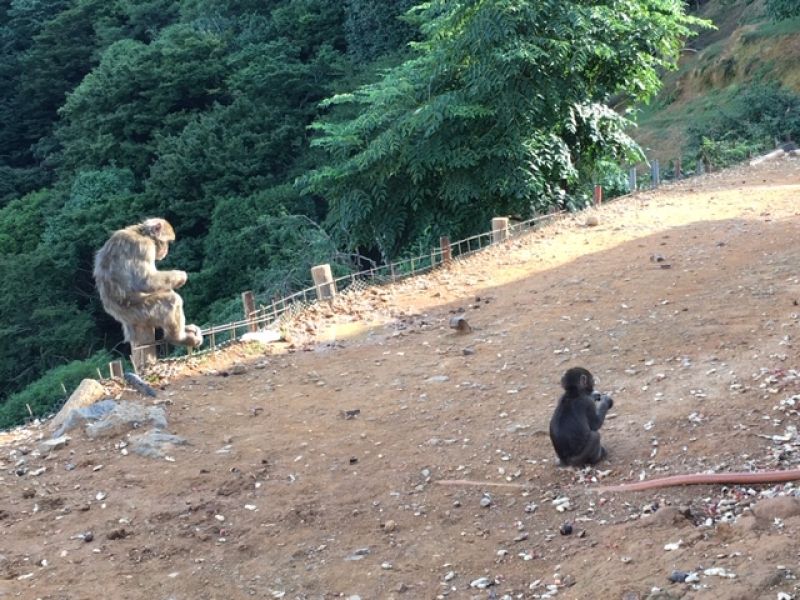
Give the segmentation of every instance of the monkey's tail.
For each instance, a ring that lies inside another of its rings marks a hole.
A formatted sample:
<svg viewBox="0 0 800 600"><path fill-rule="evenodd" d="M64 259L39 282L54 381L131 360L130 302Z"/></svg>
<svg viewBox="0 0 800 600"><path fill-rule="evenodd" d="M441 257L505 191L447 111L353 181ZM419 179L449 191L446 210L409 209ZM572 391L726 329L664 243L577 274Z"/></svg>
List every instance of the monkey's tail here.
<svg viewBox="0 0 800 600"><path fill-rule="evenodd" d="M757 472L701 473L678 475L639 482L593 487L588 490L599 493L614 492L629 492L675 486L709 484L740 484L747 485L773 483L779 483L800 480L800 468L790 470L777 470Z"/></svg>

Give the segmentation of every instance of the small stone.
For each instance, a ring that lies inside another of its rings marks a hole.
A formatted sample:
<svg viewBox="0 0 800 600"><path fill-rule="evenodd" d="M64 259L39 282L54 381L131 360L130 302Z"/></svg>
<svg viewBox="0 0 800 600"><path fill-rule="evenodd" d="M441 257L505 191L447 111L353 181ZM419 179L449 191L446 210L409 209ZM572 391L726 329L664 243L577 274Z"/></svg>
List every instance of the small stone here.
<svg viewBox="0 0 800 600"><path fill-rule="evenodd" d="M480 506L484 508L487 508L491 506L492 502L491 497L487 496L483 496L480 501Z"/></svg>
<svg viewBox="0 0 800 600"><path fill-rule="evenodd" d="M599 224L599 218L595 215L588 215L585 220L585 226L590 227L598 226Z"/></svg>
<svg viewBox="0 0 800 600"><path fill-rule="evenodd" d="M88 543L92 541L93 541L94 537L93 533L90 531L88 531L81 535L83 541Z"/></svg>
<svg viewBox="0 0 800 600"><path fill-rule="evenodd" d="M396 522L395 521L390 519L385 522L383 526L384 531L388 532L392 532L396 530L397 526Z"/></svg>
<svg viewBox="0 0 800 600"><path fill-rule="evenodd" d="M668 577L668 581L675 583L682 583L686 580L690 573L685 571L673 570Z"/></svg>
<svg viewBox="0 0 800 600"><path fill-rule="evenodd" d="M454 329L460 333L470 333L472 330L472 328L464 317L463 315L457 315L452 317L451 318L449 324L450 328Z"/></svg>
<svg viewBox="0 0 800 600"><path fill-rule="evenodd" d="M124 539L130 535L128 531L123 528L119 528L121 529L117 529L110 531L107 535L107 539L112 540Z"/></svg>
<svg viewBox="0 0 800 600"><path fill-rule="evenodd" d="M494 581L487 577L481 577L470 582L470 587L481 589L485 589L493 585L494 585Z"/></svg>
<svg viewBox="0 0 800 600"><path fill-rule="evenodd" d="M239 375L244 374L247 372L247 367L240 363L236 363L238 364L234 364L231 368L231 374L235 375Z"/></svg>
<svg viewBox="0 0 800 600"><path fill-rule="evenodd" d="M560 534L565 536L567 535L571 535L573 531L573 527L571 523L567 522L566 522L561 525L561 526L559 530Z"/></svg>
<svg viewBox="0 0 800 600"><path fill-rule="evenodd" d="M462 354L466 356L473 355L475 354L475 349L471 347L466 347L462 349Z"/></svg>

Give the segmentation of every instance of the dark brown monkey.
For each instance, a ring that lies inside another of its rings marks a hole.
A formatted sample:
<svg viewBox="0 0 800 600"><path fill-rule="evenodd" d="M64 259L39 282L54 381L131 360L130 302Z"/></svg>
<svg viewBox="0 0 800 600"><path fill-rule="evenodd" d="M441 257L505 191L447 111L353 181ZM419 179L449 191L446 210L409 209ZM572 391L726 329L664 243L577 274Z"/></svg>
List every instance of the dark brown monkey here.
<svg viewBox="0 0 800 600"><path fill-rule="evenodd" d="M132 342L135 326L144 325L162 329L166 340L174 344L195 347L202 345L202 336L199 326L186 324L181 296L173 290L186 284L187 274L181 270L158 271L154 263L167 257L170 242L175 241L175 234L171 225L164 219L154 218L114 232L95 257L94 277L104 309L122 325L126 342Z"/></svg>
<svg viewBox="0 0 800 600"><path fill-rule="evenodd" d="M601 444L599 429L603 424L606 413L613 405L613 398L594 392L594 379L590 372L584 368L576 367L566 371L561 380L564 393L560 399L550 422L550 436L556 453L562 465L579 466L596 463L606 457L606 451Z"/></svg>

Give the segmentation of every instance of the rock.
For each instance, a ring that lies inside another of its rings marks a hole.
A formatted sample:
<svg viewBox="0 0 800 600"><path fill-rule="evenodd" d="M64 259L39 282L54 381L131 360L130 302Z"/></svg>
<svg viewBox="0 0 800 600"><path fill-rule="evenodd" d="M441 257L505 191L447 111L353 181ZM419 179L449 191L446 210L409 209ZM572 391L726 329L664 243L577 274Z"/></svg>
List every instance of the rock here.
<svg viewBox="0 0 800 600"><path fill-rule="evenodd" d="M120 402L107 414L101 419L86 426L86 435L93 439L104 437L119 436L140 425L149 425L158 429L164 429L167 425L165 410L159 406L146 407L140 404L132 402Z"/></svg>
<svg viewBox="0 0 800 600"><path fill-rule="evenodd" d="M50 423L50 430L54 432L58 431L69 417L71 412L74 410L90 406L109 395L106 389L94 379L84 379L82 381ZM53 437L58 437L63 434L63 430L61 433L55 433Z"/></svg>
<svg viewBox="0 0 800 600"><path fill-rule="evenodd" d="M573 531L573 527L571 523L567 522L566 522L561 525L561 526L559 530L560 534L565 536L570 535L571 535Z"/></svg>
<svg viewBox="0 0 800 600"><path fill-rule="evenodd" d="M145 433L131 438L131 447L132 451L141 456L148 458L163 458L168 450L172 450L175 446L184 445L188 443L185 439L156 429L153 429Z"/></svg>
<svg viewBox="0 0 800 600"><path fill-rule="evenodd" d="M245 365L238 363L234 364L231 368L231 374L235 375L239 375L244 374L248 371Z"/></svg>
<svg viewBox="0 0 800 600"><path fill-rule="evenodd" d="M385 522L383 526L384 531L388 532L392 532L396 530L397 526L396 522L395 521L390 519Z"/></svg>
<svg viewBox="0 0 800 600"><path fill-rule="evenodd" d="M465 356L474 355L475 353L475 349L471 347L466 347L462 349L462 354Z"/></svg>
<svg viewBox="0 0 800 600"><path fill-rule="evenodd" d="M599 218L595 215L588 215L585 220L585 226L590 227L598 226L599 224Z"/></svg>
<svg viewBox="0 0 800 600"><path fill-rule="evenodd" d="M52 451L56 451L65 447L71 438L65 435L63 435L56 438L48 440L42 441L39 445L39 449L42 454L45 454Z"/></svg>
<svg viewBox="0 0 800 600"><path fill-rule="evenodd" d="M449 381L449 376L445 375L435 375L426 379L426 382L431 383L441 383Z"/></svg>
<svg viewBox="0 0 800 600"><path fill-rule="evenodd" d="M485 589L493 585L494 585L494 581L487 577L481 577L470 582L470 587L481 589Z"/></svg>
<svg viewBox="0 0 800 600"><path fill-rule="evenodd" d="M350 561L357 561L361 560L366 556L370 554L370 549L367 547L355 550L353 554L345 558L345 560Z"/></svg>
<svg viewBox="0 0 800 600"><path fill-rule="evenodd" d="M157 394L154 388L135 373L129 371L124 373L124 377L125 381L141 394L152 397L156 397Z"/></svg>
<svg viewBox="0 0 800 600"><path fill-rule="evenodd" d="M768 498L758 501L752 508L753 513L758 520L763 520L771 522L776 518L785 519L800 515L800 499L795 497L785 496L783 497Z"/></svg>
<svg viewBox="0 0 800 600"><path fill-rule="evenodd" d="M255 332L248 332L241 336L240 341L245 342L254 342L266 345L267 344L283 339L282 335L279 331L267 330L263 330ZM256 365L256 368L263 368L263 366Z"/></svg>
<svg viewBox="0 0 800 600"><path fill-rule="evenodd" d="M110 399L106 399L84 407L78 408L71 410L66 418L60 426L54 433L54 437L60 437L66 432L82 424L86 421L91 421L100 419L110 413L118 405L115 401Z"/></svg>
<svg viewBox="0 0 800 600"><path fill-rule="evenodd" d="M464 317L463 315L457 315L450 318L449 324L450 328L455 329L459 333L463 334L472 332L472 328Z"/></svg>
<svg viewBox="0 0 800 600"><path fill-rule="evenodd" d="M120 529L115 529L109 532L106 536L108 540L116 540L123 539L129 536L130 532L123 528L118 528Z"/></svg>
<svg viewBox="0 0 800 600"><path fill-rule="evenodd" d="M487 508L491 506L492 502L491 497L487 496L483 496L480 501L480 506L484 508Z"/></svg>
<svg viewBox="0 0 800 600"><path fill-rule="evenodd" d="M684 512L679 508L672 506L663 506L656 511L651 517L641 520L642 525L646 527L650 526L661 527L675 527L679 528L691 525Z"/></svg>
<svg viewBox="0 0 800 600"><path fill-rule="evenodd" d="M675 583L681 583L686 580L690 573L685 571L673 570L668 577L668 581Z"/></svg>

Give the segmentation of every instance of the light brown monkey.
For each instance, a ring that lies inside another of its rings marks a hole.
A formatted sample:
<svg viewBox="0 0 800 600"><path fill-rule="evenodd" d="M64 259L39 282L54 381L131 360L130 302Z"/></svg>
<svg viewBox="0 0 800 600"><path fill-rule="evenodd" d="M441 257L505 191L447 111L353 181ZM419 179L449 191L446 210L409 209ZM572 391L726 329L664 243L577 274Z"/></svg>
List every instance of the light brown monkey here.
<svg viewBox="0 0 800 600"><path fill-rule="evenodd" d="M135 326L144 325L162 329L166 340L174 344L195 347L202 345L202 335L199 326L186 324L183 309L183 299L173 290L184 285L187 280L187 273L180 270L158 271L154 263L167 257L170 242L175 241L175 234L171 225L165 219L153 218L114 232L95 257L94 276L104 310L122 324L126 342L132 342Z"/></svg>

